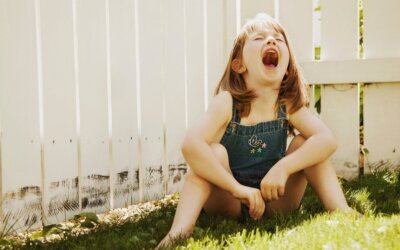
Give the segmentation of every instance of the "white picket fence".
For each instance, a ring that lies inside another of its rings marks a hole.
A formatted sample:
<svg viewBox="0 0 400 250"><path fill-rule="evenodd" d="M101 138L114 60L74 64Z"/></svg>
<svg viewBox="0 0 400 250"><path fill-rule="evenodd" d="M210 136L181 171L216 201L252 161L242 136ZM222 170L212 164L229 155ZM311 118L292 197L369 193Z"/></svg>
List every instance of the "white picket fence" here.
<svg viewBox="0 0 400 250"><path fill-rule="evenodd" d="M364 0L364 27L363 58L359 58L359 13L357 0L321 0L321 23L315 23L314 0L42 0L0 0L0 170L1 216L11 213L18 223L20 229L54 223L64 220L81 211L103 212L107 210L161 197L167 193L176 192L181 186L186 164L180 152L180 144L186 128L194 124L204 111L224 68L235 34L244 20L259 12L266 12L280 20L287 30L307 79L312 84L321 84L321 118L332 128L339 142L339 148L333 158L338 174L353 178L358 174L360 143L359 125L360 103L359 81L364 83L364 146L369 150L364 159L366 170L379 165L398 166L400 162L400 18L400 2L396 0ZM321 61L314 61L314 47L317 40L321 40Z"/></svg>

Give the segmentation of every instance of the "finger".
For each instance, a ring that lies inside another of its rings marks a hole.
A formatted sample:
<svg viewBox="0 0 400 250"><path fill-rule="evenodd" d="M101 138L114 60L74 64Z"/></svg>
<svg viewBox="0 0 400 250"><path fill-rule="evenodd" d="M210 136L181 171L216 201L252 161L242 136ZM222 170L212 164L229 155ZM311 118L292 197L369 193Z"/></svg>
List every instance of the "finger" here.
<svg viewBox="0 0 400 250"><path fill-rule="evenodd" d="M257 210L257 220L261 218L262 217L263 209L263 204L264 202L260 196L258 199L259 200Z"/></svg>
<svg viewBox="0 0 400 250"><path fill-rule="evenodd" d="M257 204L256 214L255 215L257 220L261 218L263 211L264 201L261 195L261 192L258 192L256 196L256 200Z"/></svg>
<svg viewBox="0 0 400 250"><path fill-rule="evenodd" d="M282 186L278 188L278 193L280 197L284 195L285 191L285 190L284 186Z"/></svg>
<svg viewBox="0 0 400 250"><path fill-rule="evenodd" d="M261 191L261 195L265 200L267 197L267 190L268 190L266 186L267 185L262 185L260 191Z"/></svg>
<svg viewBox="0 0 400 250"><path fill-rule="evenodd" d="M260 207L260 218L264 215L265 207L265 203L263 199L262 202L262 203Z"/></svg>
<svg viewBox="0 0 400 250"><path fill-rule="evenodd" d="M257 220L257 213L258 215L257 210L258 209L255 205L255 209L250 213L250 215L253 220Z"/></svg>
<svg viewBox="0 0 400 250"><path fill-rule="evenodd" d="M272 198L271 191L272 191L270 187L268 187L265 192L265 195L267 200L271 200Z"/></svg>
<svg viewBox="0 0 400 250"><path fill-rule="evenodd" d="M249 198L249 212L251 216L252 218L253 216L255 207L255 203L254 198L255 197L251 196Z"/></svg>
<svg viewBox="0 0 400 250"><path fill-rule="evenodd" d="M258 209L257 218L260 219L262 217L264 208L263 209L264 205L264 201L261 195L261 194L260 192L258 199Z"/></svg>
<svg viewBox="0 0 400 250"><path fill-rule="evenodd" d="M271 198L274 200L278 200L279 199L278 194L278 190L275 188L271 190Z"/></svg>
<svg viewBox="0 0 400 250"><path fill-rule="evenodd" d="M259 197L258 199L257 195L254 195L254 208L253 212L252 217L254 220L257 220L259 216L258 214L260 213L258 212L260 204L259 203Z"/></svg>
<svg viewBox="0 0 400 250"><path fill-rule="evenodd" d="M261 205L260 200L260 196L261 196L259 192L258 193L254 195L254 199L255 207L253 215L252 219L253 218L254 220L258 220L260 217L260 207Z"/></svg>

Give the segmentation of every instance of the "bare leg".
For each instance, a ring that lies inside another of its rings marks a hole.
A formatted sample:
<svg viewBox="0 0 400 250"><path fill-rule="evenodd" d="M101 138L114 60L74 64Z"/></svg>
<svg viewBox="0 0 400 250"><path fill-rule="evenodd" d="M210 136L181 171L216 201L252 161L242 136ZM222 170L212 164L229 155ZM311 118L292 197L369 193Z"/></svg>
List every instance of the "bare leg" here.
<svg viewBox="0 0 400 250"><path fill-rule="evenodd" d="M168 246L176 237L187 237L192 234L194 227L202 208L204 207L206 212L213 213L221 213L232 217L236 217L240 216L240 201L235 198L228 192L219 188L197 175L193 171L189 171L185 178L185 182L180 194L180 198L172 225L169 232L159 244L157 248ZM219 144L212 144L211 146L218 160L222 163L225 168L229 171L228 155L225 148Z"/></svg>
<svg viewBox="0 0 400 250"><path fill-rule="evenodd" d="M340 186L334 169L330 161L327 160L316 165L309 167L290 176L287 182L285 190L285 195L278 200L269 202L267 204L267 213L270 214L286 212L299 208L299 206L308 182L317 194L327 211L332 211L339 210L345 212L349 212L353 211L349 207ZM297 135L292 141L287 151L287 155L291 153L301 146L306 141L301 135Z"/></svg>

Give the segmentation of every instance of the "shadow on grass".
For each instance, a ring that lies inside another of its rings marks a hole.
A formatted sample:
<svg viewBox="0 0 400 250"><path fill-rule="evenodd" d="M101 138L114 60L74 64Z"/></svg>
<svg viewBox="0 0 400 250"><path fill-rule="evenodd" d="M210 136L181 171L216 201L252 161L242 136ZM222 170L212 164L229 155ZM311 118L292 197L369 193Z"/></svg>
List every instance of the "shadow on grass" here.
<svg viewBox="0 0 400 250"><path fill-rule="evenodd" d="M173 219L176 207L170 205L164 207L160 210L153 212L142 220L133 223L129 222L122 225L106 226L101 226L93 232L89 234L76 237L69 236L64 240L46 244L34 241L28 242L27 246L22 247L22 249L153 249L168 231ZM296 211L288 215L259 220L260 221L249 221L241 223L235 220L228 219L221 216L213 216L202 214L199 219L193 235L194 240L206 237L216 240L223 243L227 236L241 232L245 229L249 232L256 229L261 232L266 231L273 234L278 231L295 227L307 220L311 219L319 214L324 212L324 208L316 196L310 188L307 188L301 207ZM400 187L400 171L394 172L385 171L366 175L354 180L341 182L347 199L351 207L355 208L360 212L366 214L396 214L400 213L400 203L399 199ZM185 245L187 241L181 240L176 245Z"/></svg>

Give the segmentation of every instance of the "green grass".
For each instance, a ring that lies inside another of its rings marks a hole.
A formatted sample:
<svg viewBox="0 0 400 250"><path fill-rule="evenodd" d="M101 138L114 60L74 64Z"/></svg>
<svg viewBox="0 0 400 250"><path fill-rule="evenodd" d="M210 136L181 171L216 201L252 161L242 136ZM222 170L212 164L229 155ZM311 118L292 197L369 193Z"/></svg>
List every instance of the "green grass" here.
<svg viewBox="0 0 400 250"><path fill-rule="evenodd" d="M341 181L347 199L352 207L363 213L364 217L359 218L353 215L346 215L338 213L326 213L318 199L308 188L299 210L288 215L265 219L256 222L250 221L242 223L219 216L201 215L191 238L177 242L173 249L386 249L397 249L400 241L400 171L394 172L383 172L369 174L352 181ZM155 247L158 242L167 232L171 224L176 207L172 205L166 205L161 209L153 212L144 218L136 222L131 222L116 226L109 226L101 225L92 233L76 237L68 236L63 240L51 243L43 243L33 240L25 246L14 245L15 248L30 249L150 249Z"/></svg>

